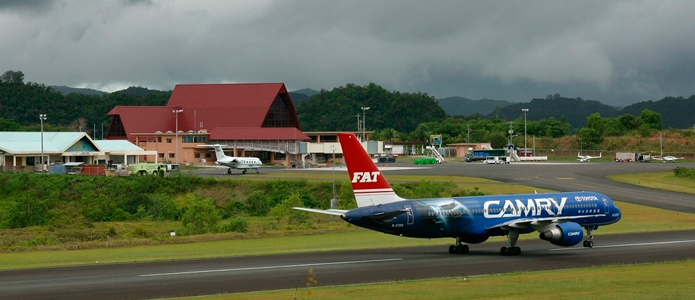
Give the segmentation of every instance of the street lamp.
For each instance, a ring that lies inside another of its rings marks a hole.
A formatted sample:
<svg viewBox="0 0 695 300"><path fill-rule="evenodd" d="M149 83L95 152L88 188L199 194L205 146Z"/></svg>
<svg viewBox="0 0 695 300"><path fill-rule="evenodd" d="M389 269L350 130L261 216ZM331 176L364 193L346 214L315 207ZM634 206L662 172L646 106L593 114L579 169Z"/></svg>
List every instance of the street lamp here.
<svg viewBox="0 0 695 300"><path fill-rule="evenodd" d="M332 188L333 197L331 200L331 208L337 208L338 206L338 200L336 196L335 175L335 145L331 145L332 151L332 164L331 162L332 170L332 179L333 177Z"/></svg>
<svg viewBox="0 0 695 300"><path fill-rule="evenodd" d="M370 107L361 107L361 108L363 111L362 124L363 136L363 140L366 141L366 116L365 113L367 112L365 111L370 109Z"/></svg>
<svg viewBox="0 0 695 300"><path fill-rule="evenodd" d="M524 156L526 156L528 155L527 150L527 135L526 124L526 120L527 112L530 110L525 108L521 110L524 114Z"/></svg>
<svg viewBox="0 0 695 300"><path fill-rule="evenodd" d="M43 121L46 120L46 114L40 114L39 117L41 125L41 160L40 158L41 164L41 172L44 172L44 147L43 128Z"/></svg>
<svg viewBox="0 0 695 300"><path fill-rule="evenodd" d="M357 133L361 132L362 131L361 128L361 124L360 117L359 113L357 114L356 115L358 128L357 129Z"/></svg>
<svg viewBox="0 0 695 300"><path fill-rule="evenodd" d="M184 111L181 109L172 110L176 117L175 140L175 160L178 165L178 130L178 119L179 113L181 113Z"/></svg>

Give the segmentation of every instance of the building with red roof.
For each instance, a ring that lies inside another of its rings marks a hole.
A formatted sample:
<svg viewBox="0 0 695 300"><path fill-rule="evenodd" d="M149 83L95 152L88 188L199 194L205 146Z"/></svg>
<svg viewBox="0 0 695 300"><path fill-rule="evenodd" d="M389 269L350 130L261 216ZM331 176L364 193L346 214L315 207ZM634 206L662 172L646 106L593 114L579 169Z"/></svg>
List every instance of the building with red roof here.
<svg viewBox="0 0 695 300"><path fill-rule="evenodd" d="M297 153L298 143L311 140L301 129L295 109L284 83L245 83L243 84L181 84L176 86L166 106L116 106L109 113L112 117L106 139L127 139L146 150L156 150L160 159L181 163L201 163L210 164L215 161L214 152L205 144L224 144L232 156L255 156L266 162L283 161L287 164ZM144 157L145 160L154 161L155 157Z"/></svg>

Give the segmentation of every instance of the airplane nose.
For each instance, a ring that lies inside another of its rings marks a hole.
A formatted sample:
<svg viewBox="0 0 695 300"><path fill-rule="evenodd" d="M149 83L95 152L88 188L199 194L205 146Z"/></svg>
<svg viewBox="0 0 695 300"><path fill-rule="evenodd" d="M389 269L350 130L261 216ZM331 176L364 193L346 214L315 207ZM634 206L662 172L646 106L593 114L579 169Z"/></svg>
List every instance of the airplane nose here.
<svg viewBox="0 0 695 300"><path fill-rule="evenodd" d="M620 209L619 209L614 203L613 208L611 211L611 215L615 218L615 222L619 221L622 217L622 213Z"/></svg>

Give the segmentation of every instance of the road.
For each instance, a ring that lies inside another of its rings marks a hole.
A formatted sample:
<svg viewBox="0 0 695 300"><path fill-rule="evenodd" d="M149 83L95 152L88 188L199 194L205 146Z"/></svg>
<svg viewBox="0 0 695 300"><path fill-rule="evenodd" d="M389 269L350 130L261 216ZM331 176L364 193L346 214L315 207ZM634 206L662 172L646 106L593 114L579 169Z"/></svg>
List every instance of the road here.
<svg viewBox="0 0 695 300"><path fill-rule="evenodd" d="M458 276L467 276L524 271L557 269L695 259L695 231L670 232L596 236L594 249L580 247L560 248L541 240L521 241L522 255L513 257L500 256L498 252L503 243L486 243L472 246L468 255L451 255L441 246L313 253L148 263L123 264L10 271L0 272L0 299L143 299L304 287L307 281L309 268L314 271L319 286ZM467 176L489 178L512 184L520 184L562 191L589 190L603 193L616 200L687 212L695 212L695 196L661 191L615 183L606 179L606 175L623 173L671 171L675 164L586 163L486 165L477 163L453 163L409 169L412 165L398 163L384 169L384 175L396 174ZM293 170L266 168L262 172L296 173L299 178L303 172L326 172L326 170ZM198 172L208 176L224 176L218 168ZM677 165L691 168L695 165L682 163Z"/></svg>

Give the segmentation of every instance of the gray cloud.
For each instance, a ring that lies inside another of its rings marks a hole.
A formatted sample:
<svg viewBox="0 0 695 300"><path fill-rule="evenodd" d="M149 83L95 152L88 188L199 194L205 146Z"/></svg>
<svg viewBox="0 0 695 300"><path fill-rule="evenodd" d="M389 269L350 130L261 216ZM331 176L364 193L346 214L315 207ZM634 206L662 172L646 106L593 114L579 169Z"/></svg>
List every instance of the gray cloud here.
<svg viewBox="0 0 695 300"><path fill-rule="evenodd" d="M22 70L28 80L48 84L114 89L137 85L160 89L172 89L176 83L227 82L285 82L290 89L306 88L328 89L349 83L362 84L374 82L388 89L409 92L421 91L437 97L456 96L524 101L554 93L620 105L672 96L691 96L695 85L693 40L689 35L695 24L688 19L695 6L691 1L277 1L64 1L0 1L0 36L0 64L9 70Z"/></svg>

